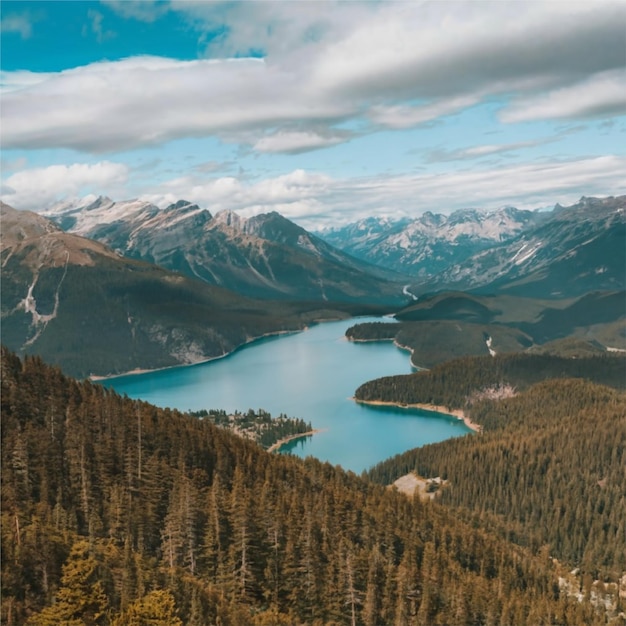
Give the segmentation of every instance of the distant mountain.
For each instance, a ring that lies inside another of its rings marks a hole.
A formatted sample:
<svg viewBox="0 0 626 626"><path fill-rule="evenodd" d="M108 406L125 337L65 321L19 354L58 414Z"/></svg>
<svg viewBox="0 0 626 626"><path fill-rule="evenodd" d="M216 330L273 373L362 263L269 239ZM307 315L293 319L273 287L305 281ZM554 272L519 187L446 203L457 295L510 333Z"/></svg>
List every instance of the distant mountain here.
<svg viewBox="0 0 626 626"><path fill-rule="evenodd" d="M333 302L385 302L397 305L405 299L399 283L402 279L390 271L382 270L342 252L275 212L246 219L231 211L218 212L214 217L209 211L182 200L163 209L143 201L114 202L108 198L101 197L77 204L60 204L44 213L69 232L95 239L127 256L148 261L215 285L220 285L248 296L268 298L322 300Z"/></svg>
<svg viewBox="0 0 626 626"><path fill-rule="evenodd" d="M626 286L626 196L602 198L584 198L570 207L556 206L553 212L547 214L543 221L502 244L492 247L448 268L416 288L420 292L446 289L473 290L482 293L498 292L535 297L577 297L591 291L610 290L623 290Z"/></svg>
<svg viewBox="0 0 626 626"><path fill-rule="evenodd" d="M427 278L446 269L452 264L459 263L478 252L510 239L542 220L543 214L507 207L486 213L471 209L455 211L449 216L427 212L413 220L408 219L392 220L385 218L369 218L340 228L327 230L319 233L327 242L360 259L408 274L415 278Z"/></svg>
<svg viewBox="0 0 626 626"><path fill-rule="evenodd" d="M12 349L24 353L37 353L74 376L117 373L139 368L155 368L194 362L225 354L255 337L282 330L297 330L317 319L346 315L341 311L320 305L251 300L222 288L191 279L144 262L123 258L103 244L63 231L49 220L35 213L16 210L3 203L0 208L1 231L0 252L2 263L2 342ZM77 222L86 218L76 214ZM151 211L145 207L137 210Z"/></svg>

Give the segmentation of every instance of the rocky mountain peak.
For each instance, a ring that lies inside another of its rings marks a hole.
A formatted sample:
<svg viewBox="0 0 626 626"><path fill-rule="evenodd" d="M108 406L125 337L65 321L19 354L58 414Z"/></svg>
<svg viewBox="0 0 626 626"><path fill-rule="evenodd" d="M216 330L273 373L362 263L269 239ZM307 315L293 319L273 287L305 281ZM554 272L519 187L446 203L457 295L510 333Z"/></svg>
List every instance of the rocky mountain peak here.
<svg viewBox="0 0 626 626"><path fill-rule="evenodd" d="M223 210L218 212L217 212L213 218L213 223L217 225L223 225L239 231L241 231L247 219L241 217L240 215L231 210Z"/></svg>

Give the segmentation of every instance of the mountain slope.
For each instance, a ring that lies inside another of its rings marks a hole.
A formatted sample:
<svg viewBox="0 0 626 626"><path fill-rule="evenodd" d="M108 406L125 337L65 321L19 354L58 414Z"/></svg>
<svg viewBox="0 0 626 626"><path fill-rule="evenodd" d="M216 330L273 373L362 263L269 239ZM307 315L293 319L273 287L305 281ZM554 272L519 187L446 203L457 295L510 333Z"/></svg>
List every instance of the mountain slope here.
<svg viewBox="0 0 626 626"><path fill-rule="evenodd" d="M74 375L117 373L137 368L154 368L194 362L224 354L255 337L271 332L299 329L319 317L343 315L340 311L320 311L315 303L303 305L251 300L224 289L182 276L143 262L122 258L102 244L63 231L42 216L26 211L17 211L4 204L0 208L2 227L0 243L2 263L2 341L12 349L39 354Z"/></svg>
<svg viewBox="0 0 626 626"><path fill-rule="evenodd" d="M541 214L529 211L520 211L510 206L489 213L470 209L456 211L448 216L427 212L415 219L390 220L386 218L368 218L341 228L324 231L320 235L331 244L363 260L409 274L416 278L426 278L444 270L452 264L461 262L478 252L512 238L543 219Z"/></svg>
<svg viewBox="0 0 626 626"><path fill-rule="evenodd" d="M544 222L510 241L475 255L463 262L454 265L416 288L422 292L443 289L476 290L482 293L499 292L536 297L576 297L595 290L620 290L626 288L626 196L601 199L583 198L576 204L566 208L557 206Z"/></svg>
<svg viewBox="0 0 626 626"><path fill-rule="evenodd" d="M89 203L53 207L45 214L71 232L98 240L128 256L148 261L215 285L220 285L249 296L288 299L310 299L340 302L370 302L374 300L397 304L404 301L396 274L369 265L341 252L275 212L246 219L230 211L221 212L214 216L195 205L181 201L162 210L149 203L140 201L114 202L107 198L99 198Z"/></svg>

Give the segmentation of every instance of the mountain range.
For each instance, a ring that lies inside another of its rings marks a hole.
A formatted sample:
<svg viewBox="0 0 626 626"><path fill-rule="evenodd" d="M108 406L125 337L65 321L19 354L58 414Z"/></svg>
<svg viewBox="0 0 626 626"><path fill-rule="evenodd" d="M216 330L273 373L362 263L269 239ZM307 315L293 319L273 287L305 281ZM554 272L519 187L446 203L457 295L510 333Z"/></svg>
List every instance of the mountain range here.
<svg viewBox="0 0 626 626"><path fill-rule="evenodd" d="M321 231L318 235L333 245L363 260L408 274L417 279L428 278L456 263L460 262L485 249L509 240L544 219L544 214L510 207L506 207L495 211L487 212L471 209L457 210L449 215L435 214L429 211L415 219L402 218L395 220L387 218L367 218L345 226Z"/></svg>
<svg viewBox="0 0 626 626"><path fill-rule="evenodd" d="M367 219L342 228L321 233L327 241L365 260L409 273L412 278L411 293L417 294L443 290L478 290L483 293L503 291L507 293L537 297L576 297L592 290L624 289L626 274L626 196L601 198L584 198L570 207L557 206L550 212L522 211L509 207L486 213L473 210L456 211L449 216L426 213L415 220Z"/></svg>
<svg viewBox="0 0 626 626"><path fill-rule="evenodd" d="M105 196L72 203L61 203L43 213L66 231L102 242L127 257L141 259L201 280L209 284L222 286L251 297L329 301L371 302L374 292L380 301L396 305L404 301L398 275L355 258L335 248L276 212L259 215L246 219L231 211L222 211L213 216L209 211L182 200L163 209L145 201L114 202Z"/></svg>
<svg viewBox="0 0 626 626"><path fill-rule="evenodd" d="M269 333L298 330L318 319L333 318L375 310L347 305L334 307L324 302L291 302L259 301L145 262L123 257L103 244L62 230L47 218L28 211L18 211L3 203L0 208L1 223L0 250L2 262L2 342L10 348L25 353L37 353L75 376L119 373L139 368L156 368L195 362L223 355L254 338Z"/></svg>
<svg viewBox="0 0 626 626"><path fill-rule="evenodd" d="M451 266L422 284L420 290L454 289L478 291L482 293L502 292L533 297L578 297L590 291L624 289L626 276L626 196L599 199L583 197L577 204L565 208L559 205L540 222L507 241L476 254L461 262Z"/></svg>
<svg viewBox="0 0 626 626"><path fill-rule="evenodd" d="M487 350L483 334L491 337L496 351L535 349L541 343L568 340L570 336L622 349L626 331L624 320L626 313L626 197L582 198L577 204L540 213L507 208L487 214L468 209L446 216L429 213L414 221L370 219L343 229L345 251L338 250L340 230L324 233L326 241L275 212L244 218L229 210L215 214L183 200L162 209L143 200L116 202L103 196L59 204L37 214L2 205L2 306L3 342L16 351L40 354L73 375L108 374L194 362L225 354L253 338L269 333L300 329L315 320L362 313L397 313L400 320L429 323L430 343L419 339L426 327L413 329L403 342L415 349L437 344L419 362L436 363L449 354L479 354ZM395 254L403 274L374 265L382 255L391 260ZM453 341L447 328L463 329L463 342L441 348ZM483 296L495 296L490 300L471 300ZM567 321L571 311L577 323Z"/></svg>

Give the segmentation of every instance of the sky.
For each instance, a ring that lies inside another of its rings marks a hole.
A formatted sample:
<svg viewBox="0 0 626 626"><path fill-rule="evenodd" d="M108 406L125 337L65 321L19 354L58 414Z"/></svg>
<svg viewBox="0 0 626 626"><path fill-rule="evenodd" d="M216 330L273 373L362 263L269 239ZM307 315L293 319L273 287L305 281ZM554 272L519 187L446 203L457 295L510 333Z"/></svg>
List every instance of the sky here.
<svg viewBox="0 0 626 626"><path fill-rule="evenodd" d="M93 194L119 199L143 198L163 207L182 198L215 212L228 209L247 216L274 210L312 230L375 216L416 217L426 211L447 214L459 208L495 209L505 205L534 209L575 203L580 197L626 194L626 2L603 2L440 0L432 2L341 1L206 2L197 0L1 1L0 107L1 199L15 208L44 211L58 202Z"/></svg>

